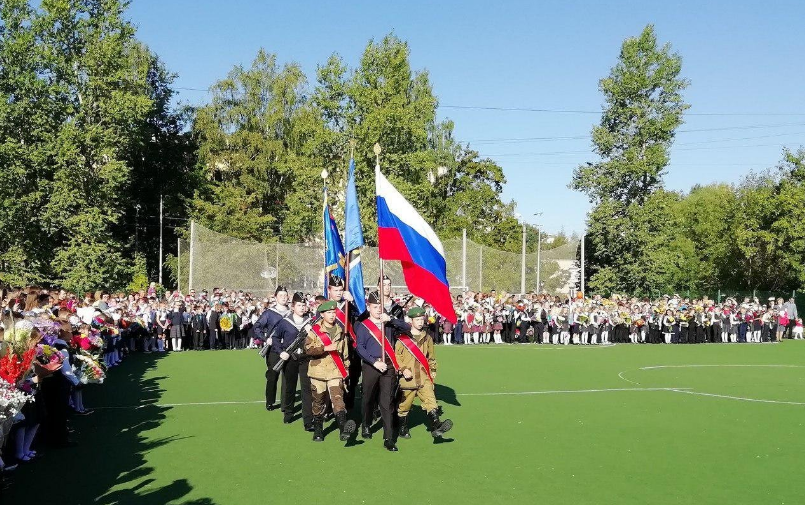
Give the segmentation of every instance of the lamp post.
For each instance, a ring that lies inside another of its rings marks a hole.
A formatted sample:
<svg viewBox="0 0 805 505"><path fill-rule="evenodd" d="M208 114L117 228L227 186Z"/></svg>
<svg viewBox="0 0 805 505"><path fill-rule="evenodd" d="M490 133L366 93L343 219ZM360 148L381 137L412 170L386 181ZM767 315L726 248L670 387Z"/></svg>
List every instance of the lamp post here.
<svg viewBox="0 0 805 505"><path fill-rule="evenodd" d="M515 217L521 222L522 230L522 241L521 264L521 288L520 293L521 295L525 293L525 284L526 262L526 225L525 220L521 214L517 213L516 212Z"/></svg>
<svg viewBox="0 0 805 505"><path fill-rule="evenodd" d="M536 292L538 295L541 291L541 281L540 277L541 271L541 257L540 259L541 251L541 231L539 225L535 224L537 230L538 240L537 258L536 273ZM541 216L543 212L533 213L535 217Z"/></svg>

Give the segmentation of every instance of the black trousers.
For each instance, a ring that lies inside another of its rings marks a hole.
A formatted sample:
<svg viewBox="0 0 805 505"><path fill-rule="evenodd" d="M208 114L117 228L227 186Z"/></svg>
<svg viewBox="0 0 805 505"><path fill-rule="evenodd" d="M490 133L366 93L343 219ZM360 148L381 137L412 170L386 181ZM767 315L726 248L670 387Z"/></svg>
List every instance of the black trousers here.
<svg viewBox="0 0 805 505"><path fill-rule="evenodd" d="M297 363L299 381L301 392L301 401L302 419L305 427L313 424L312 399L312 385L308 373L309 359L305 358L301 358Z"/></svg>
<svg viewBox="0 0 805 505"><path fill-rule="evenodd" d="M295 408L297 385L299 385L301 390L302 416L304 426L313 424L311 383L308 374L309 361L305 359L298 360L289 359L282 368L281 411L286 414L292 414ZM266 405L273 404L276 400L276 389L279 373L273 371L273 366L280 361L280 355L271 350L266 359L268 367L266 373Z"/></svg>
<svg viewBox="0 0 805 505"><path fill-rule="evenodd" d="M280 356L272 350L265 357L267 368L265 375L266 379L265 396L267 406L272 405L276 402L276 392L278 380L281 373L273 371L273 366L280 361Z"/></svg>
<svg viewBox="0 0 805 505"><path fill-rule="evenodd" d="M209 337L209 350L213 350L217 348L217 344L220 340L220 332L216 329L208 329Z"/></svg>
<svg viewBox="0 0 805 505"><path fill-rule="evenodd" d="M534 329L534 341L541 344L543 343L544 323L540 322L533 322L532 325Z"/></svg>
<svg viewBox="0 0 805 505"><path fill-rule="evenodd" d="M204 332L202 330L198 330L193 332L193 350L199 350L203 349Z"/></svg>
<svg viewBox="0 0 805 505"><path fill-rule="evenodd" d="M394 399L397 377L392 366L384 373L380 373L375 367L363 362L362 369L363 378L362 385L362 410L364 427L371 427L375 405L379 406L383 426L384 440L393 440Z"/></svg>
<svg viewBox="0 0 805 505"><path fill-rule="evenodd" d="M348 376L346 380L347 389L344 396L345 407L350 411L354 409L355 399L355 394L360 381L362 365L362 361L356 351L350 346L349 353L350 365L348 371Z"/></svg>

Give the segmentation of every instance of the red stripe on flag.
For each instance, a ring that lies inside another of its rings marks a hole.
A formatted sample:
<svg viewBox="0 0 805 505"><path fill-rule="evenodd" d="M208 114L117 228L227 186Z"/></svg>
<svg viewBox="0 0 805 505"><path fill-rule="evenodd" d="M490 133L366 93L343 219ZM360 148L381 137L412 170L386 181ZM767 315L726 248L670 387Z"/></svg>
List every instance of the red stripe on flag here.
<svg viewBox="0 0 805 505"><path fill-rule="evenodd" d="M386 260L396 260L401 262L402 269L406 284L411 293L422 298L433 306L437 312L455 324L457 320L452 297L448 287L444 284L432 273L414 263L405 242L396 228L378 228L379 258Z"/></svg>

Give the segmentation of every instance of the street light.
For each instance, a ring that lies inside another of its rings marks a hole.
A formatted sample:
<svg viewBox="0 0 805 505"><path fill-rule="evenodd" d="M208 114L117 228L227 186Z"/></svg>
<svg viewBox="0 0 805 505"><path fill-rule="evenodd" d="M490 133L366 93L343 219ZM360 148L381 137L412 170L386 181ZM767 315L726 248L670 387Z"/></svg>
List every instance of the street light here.
<svg viewBox="0 0 805 505"><path fill-rule="evenodd" d="M522 226L522 243L521 276L521 289L520 291L521 295L525 293L525 284L526 262L526 226L525 220L521 214L515 212L514 216L521 222Z"/></svg>
<svg viewBox="0 0 805 505"><path fill-rule="evenodd" d="M535 224L536 229L537 227L538 241L537 257L536 276L536 290L537 294L541 293L542 289L541 288L540 276L541 270L541 263L540 259L541 251L541 231L539 225ZM541 216L543 212L533 213L535 217Z"/></svg>

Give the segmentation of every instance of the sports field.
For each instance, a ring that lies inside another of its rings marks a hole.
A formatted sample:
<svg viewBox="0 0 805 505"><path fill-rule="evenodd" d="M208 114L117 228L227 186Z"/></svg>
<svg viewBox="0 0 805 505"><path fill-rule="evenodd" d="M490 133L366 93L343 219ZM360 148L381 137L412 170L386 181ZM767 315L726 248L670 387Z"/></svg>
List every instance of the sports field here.
<svg viewBox="0 0 805 505"><path fill-rule="evenodd" d="M383 451L381 437L343 443L330 431L324 443L313 443L299 422L283 426L280 412L266 412L262 397L264 364L254 351L187 352L162 356L136 354L110 373L108 385L88 389L84 402L96 413L74 420L76 446L48 453L42 460L16 470L3 503L128 504L404 503L689 504L796 504L805 502L805 426L805 343L790 341L781 344L735 345L570 347L524 346L438 347L439 369L437 395L456 427L437 445L422 426L424 417L417 406L412 440L400 440L398 454ZM73 476L74 486L58 494L41 488L52 471ZM40 496L30 496L30 490L43 489Z"/></svg>

